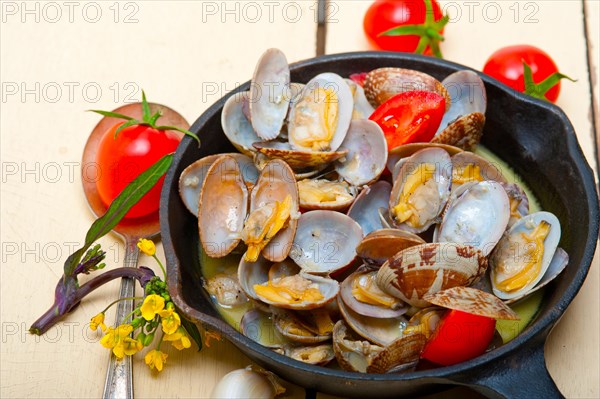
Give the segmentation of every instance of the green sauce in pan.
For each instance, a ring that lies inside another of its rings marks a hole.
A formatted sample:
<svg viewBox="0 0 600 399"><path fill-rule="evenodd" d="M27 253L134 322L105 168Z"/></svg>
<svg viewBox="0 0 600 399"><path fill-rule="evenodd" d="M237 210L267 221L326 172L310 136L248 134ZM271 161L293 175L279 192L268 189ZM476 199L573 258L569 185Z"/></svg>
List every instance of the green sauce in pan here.
<svg viewBox="0 0 600 399"><path fill-rule="evenodd" d="M532 321L539 311L545 289L541 289L534 294L510 306L522 319L515 321L498 321L496 327L505 343L515 338ZM485 147L479 146L474 152L496 165L509 182L519 184L527 194L529 201L531 213L541 210L539 203L528 186L524 182L520 176L507 164ZM229 274L235 272L242 255L231 254L224 258L214 259L207 256L201 247L200 249L200 262L202 275L208 279L219 273L225 273ZM239 331L240 321L245 312L253 306L248 303L243 305L227 308L220 306L217 302L213 301L214 306L225 320Z"/></svg>

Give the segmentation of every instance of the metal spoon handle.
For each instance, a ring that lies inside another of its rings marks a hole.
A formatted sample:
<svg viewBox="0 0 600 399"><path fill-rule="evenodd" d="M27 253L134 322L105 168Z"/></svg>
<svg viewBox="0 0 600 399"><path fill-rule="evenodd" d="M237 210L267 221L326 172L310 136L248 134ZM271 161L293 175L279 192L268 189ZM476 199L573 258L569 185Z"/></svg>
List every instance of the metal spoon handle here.
<svg viewBox="0 0 600 399"><path fill-rule="evenodd" d="M132 360L130 356L125 356L122 360L118 360L111 352L106 378L103 395L104 399L133 399L133 387ZM124 267L136 267L139 256L139 250L136 244L138 239L128 238L125 244L125 252ZM129 300L119 302L117 308L115 326L123 322L123 318L132 312L133 308L133 301ZM121 280L120 293L120 298L133 297L135 290L135 280L130 278L124 278Z"/></svg>

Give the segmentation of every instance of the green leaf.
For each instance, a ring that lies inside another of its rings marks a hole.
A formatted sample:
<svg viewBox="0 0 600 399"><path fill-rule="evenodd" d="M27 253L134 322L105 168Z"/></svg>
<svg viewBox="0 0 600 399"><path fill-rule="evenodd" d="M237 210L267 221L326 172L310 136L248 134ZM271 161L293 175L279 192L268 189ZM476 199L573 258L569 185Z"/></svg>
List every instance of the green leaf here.
<svg viewBox="0 0 600 399"><path fill-rule="evenodd" d="M114 134L114 138L116 139L118 134L124 129L128 128L128 127L141 124L140 121L133 119L124 123L118 127Z"/></svg>
<svg viewBox="0 0 600 399"><path fill-rule="evenodd" d="M426 26L430 26L435 22L435 18L433 9L432 0L424 0L425 4L425 24Z"/></svg>
<svg viewBox="0 0 600 399"><path fill-rule="evenodd" d="M532 70L528 64L522 59L524 70L523 78L524 76L524 83L525 89L524 93L536 98L546 100L545 94L562 79L567 79L575 83L577 80L570 78L570 77L559 72L556 72L549 76L541 82L536 84L533 78Z"/></svg>
<svg viewBox="0 0 600 399"><path fill-rule="evenodd" d="M89 112L93 112L102 115L106 117L110 117L128 120L134 120L134 118L118 113L108 111L96 110L88 110Z"/></svg>
<svg viewBox="0 0 600 399"><path fill-rule="evenodd" d="M149 118L148 123L154 128L155 128L155 124L159 117L160 118L162 116L162 112L160 110L156 112Z"/></svg>
<svg viewBox="0 0 600 399"><path fill-rule="evenodd" d="M169 154L164 156L143 172L129 184L125 188L113 201L104 215L96 220L91 226L86 235L84 246L71 255L65 263L64 272L65 276L72 276L76 266L83 255L92 244L100 238L109 233L121 220L125 215L158 181L166 172L172 163L173 158L173 154Z"/></svg>
<svg viewBox="0 0 600 399"><path fill-rule="evenodd" d="M188 130L184 129L174 126L158 126L154 129L161 130L175 130L185 134L191 137L197 141L199 145L200 144L200 140L197 135Z"/></svg>
<svg viewBox="0 0 600 399"><path fill-rule="evenodd" d="M149 123L150 117L151 117L151 113L149 105L146 98L145 92L142 89L142 104L143 118L142 116L143 121Z"/></svg>
<svg viewBox="0 0 600 399"><path fill-rule="evenodd" d="M198 347L198 351L202 350L203 345L202 338L201 334L196 324L188 320L182 316L181 321L182 325L187 332L197 345ZM177 310L177 313L181 315L181 311Z"/></svg>
<svg viewBox="0 0 600 399"><path fill-rule="evenodd" d="M403 26L398 26L390 29L379 34L378 36L392 36L413 35L424 36L426 33L426 28L422 25L405 25Z"/></svg>

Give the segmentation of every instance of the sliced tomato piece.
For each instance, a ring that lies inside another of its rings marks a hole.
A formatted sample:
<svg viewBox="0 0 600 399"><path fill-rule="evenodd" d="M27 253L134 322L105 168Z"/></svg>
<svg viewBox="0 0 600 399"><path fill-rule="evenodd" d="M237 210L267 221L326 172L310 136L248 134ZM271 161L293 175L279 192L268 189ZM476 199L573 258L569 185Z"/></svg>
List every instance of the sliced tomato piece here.
<svg viewBox="0 0 600 399"><path fill-rule="evenodd" d="M389 150L404 144L419 142L429 142L435 134L440 124L445 111L445 98L437 93L426 91L408 91L393 96L375 110L370 119L376 122L382 129L386 138Z"/></svg>
<svg viewBox="0 0 600 399"><path fill-rule="evenodd" d="M472 314L456 310L450 310L440 322L434 334L426 345L421 355L422 358L437 364L447 366L472 359L484 353L493 338L495 331L496 320L491 318Z"/></svg>

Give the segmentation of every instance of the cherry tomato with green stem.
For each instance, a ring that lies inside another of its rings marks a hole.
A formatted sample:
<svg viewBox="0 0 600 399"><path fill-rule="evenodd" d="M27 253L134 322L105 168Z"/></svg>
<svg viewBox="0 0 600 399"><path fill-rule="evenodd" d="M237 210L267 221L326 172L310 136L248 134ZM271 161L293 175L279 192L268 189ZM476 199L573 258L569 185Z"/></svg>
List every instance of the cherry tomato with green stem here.
<svg viewBox="0 0 600 399"><path fill-rule="evenodd" d="M560 80L565 79L574 80L559 72L557 65L547 53L536 47L529 45L515 45L502 48L493 53L486 62L483 69L484 73L506 84L516 90L540 99L556 102L560 92L561 85Z"/></svg>
<svg viewBox="0 0 600 399"><path fill-rule="evenodd" d="M411 52L425 54L433 54L441 58L442 54L438 44L444 40L443 34L444 28L448 21L448 17L443 15L437 0L377 0L370 6L365 15L363 21L364 32L371 43L375 48L391 51Z"/></svg>

